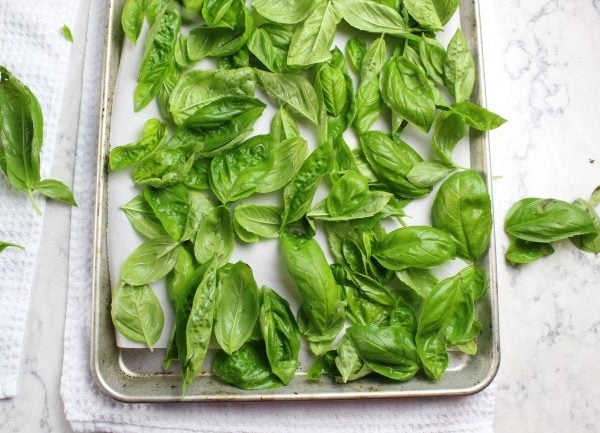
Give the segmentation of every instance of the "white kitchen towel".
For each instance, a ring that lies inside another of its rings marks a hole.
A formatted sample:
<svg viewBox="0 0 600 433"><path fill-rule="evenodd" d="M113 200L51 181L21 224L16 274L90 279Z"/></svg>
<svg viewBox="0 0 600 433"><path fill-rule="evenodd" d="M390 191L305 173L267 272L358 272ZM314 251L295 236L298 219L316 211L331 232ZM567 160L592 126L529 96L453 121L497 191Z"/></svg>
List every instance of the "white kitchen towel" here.
<svg viewBox="0 0 600 433"><path fill-rule="evenodd" d="M94 190L91 177L96 167L98 106L100 89L101 49L106 12L105 0L92 0L84 72L84 83L77 148L75 190L80 206L72 212L67 315L65 329L65 347L61 393L64 401L66 416L75 432L113 432L117 433L186 432L234 433L241 432L313 432L338 432L351 433L356 432L489 433L493 432L494 398L493 387L471 397L432 399L405 399L370 401L356 401L256 403L164 404L126 404L115 401L100 392L94 384L89 367L92 240Z"/></svg>
<svg viewBox="0 0 600 433"><path fill-rule="evenodd" d="M43 178L49 176L58 130L57 126L65 85L66 70L72 46L61 34L62 25L72 25L80 0L56 0L50 1L28 0L1 0L0 5L0 63L27 85L39 100L44 116L44 137L41 164ZM41 216L36 215L25 195L11 187L5 177L0 173L0 240L15 242L26 246L26 251L9 248L0 255L0 274L2 278L0 285L0 330L0 398L13 397L17 392L17 382L22 344L33 276L43 220ZM39 207L44 210L46 201L38 196Z"/></svg>

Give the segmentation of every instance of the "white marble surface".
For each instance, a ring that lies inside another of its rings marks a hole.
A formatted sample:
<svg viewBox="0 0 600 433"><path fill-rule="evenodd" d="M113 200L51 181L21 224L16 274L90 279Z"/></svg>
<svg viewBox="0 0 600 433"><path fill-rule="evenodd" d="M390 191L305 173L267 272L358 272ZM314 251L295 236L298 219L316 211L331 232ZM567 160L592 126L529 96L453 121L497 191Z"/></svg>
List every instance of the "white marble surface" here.
<svg viewBox="0 0 600 433"><path fill-rule="evenodd" d="M587 196L600 182L600 125L598 121L600 86L600 0L508 0L504 1L480 0L489 107L509 119L509 123L491 134L498 252L500 256L507 243L502 230L503 216L511 203L524 196L556 197L567 200ZM567 243L559 245L554 256L518 269L509 268L500 260L499 279L502 363L497 380L496 433L559 432L595 432L600 421L600 371L596 368L600 354L600 258L580 252ZM59 392L67 274L69 211L63 206L50 204L46 211L44 232L33 290L23 355L18 397L0 401L0 432L69 432ZM57 157L57 170L70 170L76 119L71 107L78 106L78 71L74 70L64 116L67 121ZM76 51L78 34L83 34L82 29L76 29Z"/></svg>

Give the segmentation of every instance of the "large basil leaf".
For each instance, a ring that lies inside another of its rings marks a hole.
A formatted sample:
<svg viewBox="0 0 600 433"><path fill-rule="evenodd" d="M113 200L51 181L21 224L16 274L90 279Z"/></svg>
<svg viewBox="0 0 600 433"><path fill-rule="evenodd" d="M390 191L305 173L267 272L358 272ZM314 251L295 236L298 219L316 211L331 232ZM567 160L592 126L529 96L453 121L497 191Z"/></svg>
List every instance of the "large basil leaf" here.
<svg viewBox="0 0 600 433"><path fill-rule="evenodd" d="M342 293L334 278L331 270L319 245L315 240L301 237L286 233L281 236L281 245L282 257L286 267L302 297L302 310L309 325L305 333L311 345L311 349L318 355L327 350L326 346L331 343L343 325L344 319L344 305L342 301Z"/></svg>
<svg viewBox="0 0 600 433"><path fill-rule="evenodd" d="M261 332L265 342L267 356L272 371L280 378L283 383L287 385L294 376L296 370L300 363L298 359L301 343L301 339L299 329L288 302L272 290L264 286L261 290L260 323Z"/></svg>
<svg viewBox="0 0 600 433"><path fill-rule="evenodd" d="M306 19L295 31L289 48L287 63L292 66L303 66L328 61L331 57L330 48L333 41L337 25L341 19L331 0L319 1Z"/></svg>
<svg viewBox="0 0 600 433"><path fill-rule="evenodd" d="M122 265L121 274L121 279L126 283L133 286L142 286L151 283L160 279L167 275L174 267L177 256L177 250L180 244L169 237L161 237L148 240L141 244L126 260Z"/></svg>
<svg viewBox="0 0 600 433"><path fill-rule="evenodd" d="M310 0L255 0L251 3L254 10L267 19L275 23L290 24L295 24L304 21L308 16L315 3Z"/></svg>
<svg viewBox="0 0 600 433"><path fill-rule="evenodd" d="M410 34L410 30L402 18L398 11L387 5L370 0L335 0L334 4L345 21L353 27L367 32L378 33L384 33L399 36L406 36Z"/></svg>
<svg viewBox="0 0 600 433"><path fill-rule="evenodd" d="M259 292L250 267L241 261L219 272L219 303L217 308L214 329L214 333L219 346L229 355L238 350L250 337L257 322L259 313Z"/></svg>
<svg viewBox="0 0 600 433"><path fill-rule="evenodd" d="M456 102L461 102L469 100L475 84L475 74L476 76L474 61L469 51L467 43L460 29L458 29L455 33L448 46L446 59L444 63L444 74L445 84L451 95L455 98Z"/></svg>
<svg viewBox="0 0 600 433"><path fill-rule="evenodd" d="M319 103L313 86L304 78L299 75L272 73L256 70L258 81L260 85L271 98L309 120L316 125L318 121L318 109Z"/></svg>
<svg viewBox="0 0 600 433"><path fill-rule="evenodd" d="M133 228L142 235L148 238L155 238L167 235L161 223L155 215L152 209L144 199L142 194L140 194L119 208L125 213L125 214Z"/></svg>
<svg viewBox="0 0 600 433"><path fill-rule="evenodd" d="M164 321L164 315L159 301L151 287L147 285L133 286L119 282L112 295L111 310L112 321L118 332L130 340L145 344L152 350L152 346L159 338L162 332Z"/></svg>
<svg viewBox="0 0 600 433"><path fill-rule="evenodd" d="M184 186L180 184L172 187L157 189L148 187L144 191L144 198L162 225L167 234L175 240L180 240L184 232L187 220L189 208L188 202L189 196L189 190Z"/></svg>
<svg viewBox="0 0 600 433"><path fill-rule="evenodd" d="M376 246L373 255L385 268L393 270L400 270L413 267L420 268L430 268L441 264L455 257L456 253L455 243L449 235L442 231L434 228L423 226L412 226L397 229L386 235Z"/></svg>
<svg viewBox="0 0 600 433"><path fill-rule="evenodd" d="M221 206L212 210L202 221L197 232L194 244L194 254L199 263L204 263L214 258L215 265L220 266L228 262L232 254L234 246L234 238L231 217L227 206Z"/></svg>
<svg viewBox="0 0 600 433"><path fill-rule="evenodd" d="M351 339L346 334L338 346L337 351L337 355L335 359L335 365L341 377L341 382L343 383L363 377L372 372L372 371L360 358L358 352Z"/></svg>
<svg viewBox="0 0 600 433"><path fill-rule="evenodd" d="M512 238L510 243L505 253L506 260L512 264L527 264L539 259L553 254L555 250L551 244L547 243L532 242L526 241L516 238ZM581 235L585 237L590 235Z"/></svg>
<svg viewBox="0 0 600 433"><path fill-rule="evenodd" d="M432 87L424 71L417 65L407 58L395 56L382 67L380 82L381 95L385 103L392 111L424 131L429 131L435 118L436 109Z"/></svg>
<svg viewBox="0 0 600 433"><path fill-rule="evenodd" d="M456 242L458 257L475 262L484 254L488 247L492 228L491 200L484 181L476 171L466 170L452 175L441 186L435 198L431 212L432 225L449 233Z"/></svg>
<svg viewBox="0 0 600 433"><path fill-rule="evenodd" d="M222 203L232 202L252 195L262 183L264 176L268 174L273 166L273 144L269 136L256 136L235 148L215 157L211 162L209 176L211 189Z"/></svg>
<svg viewBox="0 0 600 433"><path fill-rule="evenodd" d="M544 243L557 241L575 236L584 234L597 233L594 221L587 211L574 204L555 199L525 198L514 204L507 213L505 221L505 231L515 237L527 241Z"/></svg>
<svg viewBox="0 0 600 433"><path fill-rule="evenodd" d="M327 142L319 145L308 157L304 162L300 169L291 182L284 190L284 211L282 217L282 224L283 226L296 221L303 217L309 210L314 196L321 181L326 174L329 173L332 167L331 148L331 143Z"/></svg>
<svg viewBox="0 0 600 433"><path fill-rule="evenodd" d="M245 242L256 242L262 238L278 238L281 225L281 216L282 208L278 206L266 205L260 205L247 203L236 207L234 213L234 227L237 235Z"/></svg>
<svg viewBox="0 0 600 433"><path fill-rule="evenodd" d="M207 26L214 27L226 27L233 28L226 20L223 20L228 12L232 12L235 16L237 11L236 11L243 3L238 0L203 0L202 16Z"/></svg>
<svg viewBox="0 0 600 433"><path fill-rule="evenodd" d="M131 42L135 44L140 34L143 25L144 17L148 16L149 21L153 21L156 17L160 4L159 0L126 0L123 9L121 17L121 24L125 34Z"/></svg>
<svg viewBox="0 0 600 433"><path fill-rule="evenodd" d="M276 142L273 147L273 166L263 178L256 190L260 193L266 193L279 190L288 184L300 169L305 160L308 148L306 140L301 137L286 139L280 142Z"/></svg>

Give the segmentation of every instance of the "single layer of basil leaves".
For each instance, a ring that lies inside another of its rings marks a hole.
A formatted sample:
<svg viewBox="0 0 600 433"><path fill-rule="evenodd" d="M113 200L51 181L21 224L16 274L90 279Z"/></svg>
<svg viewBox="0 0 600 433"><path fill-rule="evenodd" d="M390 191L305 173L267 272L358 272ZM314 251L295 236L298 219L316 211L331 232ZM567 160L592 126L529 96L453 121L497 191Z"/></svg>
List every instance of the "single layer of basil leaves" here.
<svg viewBox="0 0 600 433"><path fill-rule="evenodd" d="M431 211L431 220L434 227L441 229L450 234L456 242L458 256L466 260L476 262L487 250L492 229L491 200L484 181L478 173L472 170L466 170L452 175L443 183L436 195Z"/></svg>
<svg viewBox="0 0 600 433"><path fill-rule="evenodd" d="M130 340L145 344L152 350L152 347L159 338L162 332L164 321L164 315L159 301L151 287L147 285L135 286L130 285L120 282L115 288L112 296L111 309L111 313L112 321L118 332Z"/></svg>

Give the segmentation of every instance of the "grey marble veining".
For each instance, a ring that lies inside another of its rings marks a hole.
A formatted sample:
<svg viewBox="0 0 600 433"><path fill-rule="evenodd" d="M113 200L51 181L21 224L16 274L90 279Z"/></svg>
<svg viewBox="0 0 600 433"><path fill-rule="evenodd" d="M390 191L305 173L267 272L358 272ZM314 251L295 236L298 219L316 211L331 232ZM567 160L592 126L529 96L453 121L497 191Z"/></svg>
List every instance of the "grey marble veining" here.
<svg viewBox="0 0 600 433"><path fill-rule="evenodd" d="M508 244L502 229L503 217L510 205L523 196L555 197L567 200L588 196L600 181L600 0L510 0L502 1L480 0L489 108L509 119L507 124L491 134L496 224L499 258ZM600 258L580 252L566 241L558 245L554 255L531 265L513 269L500 260L498 273L499 279L502 362L497 382L496 433L561 432L595 432L600 421L600 371L597 367L600 351ZM42 246L30 307L18 395L15 399L0 401L0 432L69 432L59 394L67 273L68 243L68 208L51 204L47 210ZM74 124L66 128L57 158L66 174L72 161ZM72 90L70 106L76 106L79 94Z"/></svg>

